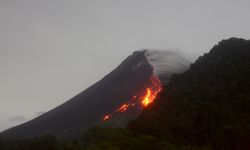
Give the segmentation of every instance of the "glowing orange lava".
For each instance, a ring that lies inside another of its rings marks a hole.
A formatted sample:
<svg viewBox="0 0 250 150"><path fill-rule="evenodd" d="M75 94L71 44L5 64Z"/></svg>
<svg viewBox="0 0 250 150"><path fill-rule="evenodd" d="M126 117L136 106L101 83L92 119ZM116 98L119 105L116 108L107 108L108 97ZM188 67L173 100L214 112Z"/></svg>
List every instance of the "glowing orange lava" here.
<svg viewBox="0 0 250 150"><path fill-rule="evenodd" d="M153 85L153 87L148 87L146 90L146 94L143 98L141 102L142 106L145 107L146 107L154 101L157 95L161 90L161 85L159 79L155 77L154 78L153 76L154 80L151 80Z"/></svg>
<svg viewBox="0 0 250 150"><path fill-rule="evenodd" d="M105 115L103 119L103 121L108 120L110 117L110 115Z"/></svg>
<svg viewBox="0 0 250 150"><path fill-rule="evenodd" d="M129 101L128 99L127 103L123 104L117 109L113 112L103 117L103 121L105 121L109 119L116 113L121 113L125 112L132 107L139 106L138 108L142 108L146 107L152 103L153 103L157 96L157 95L161 90L161 85L162 85L160 81L156 76L152 75L147 85L146 84L144 88L143 86L141 90L137 92L137 95L133 96Z"/></svg>
<svg viewBox="0 0 250 150"><path fill-rule="evenodd" d="M124 112L128 109L129 105L127 104L123 104L121 107L116 110L116 111L123 112Z"/></svg>
<svg viewBox="0 0 250 150"><path fill-rule="evenodd" d="M142 101L142 105L145 107L149 105L153 100L154 99L151 99L152 92L151 91L149 88L147 88L145 97L144 97Z"/></svg>

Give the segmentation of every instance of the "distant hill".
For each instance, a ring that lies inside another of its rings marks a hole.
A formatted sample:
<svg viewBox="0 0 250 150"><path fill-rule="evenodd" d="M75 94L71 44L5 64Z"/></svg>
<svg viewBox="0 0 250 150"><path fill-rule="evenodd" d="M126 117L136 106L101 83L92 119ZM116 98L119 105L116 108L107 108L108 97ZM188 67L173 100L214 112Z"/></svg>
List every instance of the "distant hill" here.
<svg viewBox="0 0 250 150"><path fill-rule="evenodd" d="M88 132L85 146L88 148L99 148L108 149L116 148L122 150L136 149L179 150L206 150L210 149L221 150L250 150L250 41L236 38L229 38L231 39L223 40L213 47L210 52L205 54L197 59L185 73L172 76L170 82L159 95L151 107L147 107L139 117L129 123L127 130L119 130L106 128L95 128Z"/></svg>

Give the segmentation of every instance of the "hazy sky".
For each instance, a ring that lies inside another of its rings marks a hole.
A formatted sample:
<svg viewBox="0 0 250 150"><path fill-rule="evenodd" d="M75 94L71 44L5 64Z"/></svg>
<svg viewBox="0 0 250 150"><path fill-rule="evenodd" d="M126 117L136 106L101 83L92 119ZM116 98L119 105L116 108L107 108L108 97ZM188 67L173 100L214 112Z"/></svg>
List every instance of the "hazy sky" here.
<svg viewBox="0 0 250 150"><path fill-rule="evenodd" d="M172 47L180 52L192 61L200 55L207 51L221 39L235 36L250 39L250 0L244 0L142 0L69 0L65 1L61 0L0 0L0 131L30 119L64 102L100 79L114 68L125 58L135 50L143 48L167 48Z"/></svg>

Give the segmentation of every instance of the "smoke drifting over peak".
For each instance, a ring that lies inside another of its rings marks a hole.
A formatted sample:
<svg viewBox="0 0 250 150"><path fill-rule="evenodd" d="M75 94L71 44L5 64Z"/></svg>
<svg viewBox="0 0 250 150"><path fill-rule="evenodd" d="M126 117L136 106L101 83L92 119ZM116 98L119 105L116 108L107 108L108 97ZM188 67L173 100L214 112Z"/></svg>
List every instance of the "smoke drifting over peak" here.
<svg viewBox="0 0 250 150"><path fill-rule="evenodd" d="M148 49L144 50L146 58L148 59L149 63L153 66L154 70L154 72L159 78L163 83L167 84L172 74L177 73L181 73L188 69L189 65L189 62L182 57L177 53L170 50L161 50L151 49Z"/></svg>

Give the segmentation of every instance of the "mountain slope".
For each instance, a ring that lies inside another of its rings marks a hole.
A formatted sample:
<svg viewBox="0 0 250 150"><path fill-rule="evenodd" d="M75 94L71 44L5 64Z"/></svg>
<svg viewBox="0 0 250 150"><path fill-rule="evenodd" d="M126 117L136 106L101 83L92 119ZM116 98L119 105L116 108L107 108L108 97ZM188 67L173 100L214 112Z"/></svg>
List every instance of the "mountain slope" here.
<svg viewBox="0 0 250 150"><path fill-rule="evenodd" d="M57 134L65 130L73 129L78 128L86 128L101 121L104 115L109 112L112 111L127 100L134 96L137 91L146 83L147 83L152 75L153 69L151 65L148 62L143 52L135 52L125 60L113 71L98 82L84 91L79 94L60 106L28 122L18 126L5 131L0 134L6 138L22 138L27 137L38 136L46 134Z"/></svg>
<svg viewBox="0 0 250 150"><path fill-rule="evenodd" d="M121 130L106 128L95 128L91 130L86 134L85 145L86 149L114 149L127 150L140 149L151 150L149 149L161 150L165 149L170 150L208 150L212 149L217 150L250 150L250 68L250 41L242 39L232 38L230 39L221 41L218 45L214 46L210 52L201 57L184 73L172 76L168 85L160 92L155 101L151 106L146 108L139 117L129 123L127 130Z"/></svg>
<svg viewBox="0 0 250 150"><path fill-rule="evenodd" d="M161 83L158 78L154 73L154 70L150 62L155 61L147 58L152 54L148 54L148 50L137 51L127 58L114 70L98 82L65 103L46 113L30 121L2 132L0 135L6 138L24 138L36 136L41 136L47 134L51 134L64 139L74 137L80 135L81 130L86 130L92 126L97 125L113 127L125 127L128 122L138 116L144 107L151 103L155 96L160 90ZM172 53L165 53L165 56L161 53L160 57L164 56L165 61L171 58L171 63L168 61L167 75L163 82L167 82L173 72L174 74L187 69L187 65L183 63L183 59L176 54ZM154 55L158 53L160 52L153 52ZM157 62L153 63L157 65Z"/></svg>

